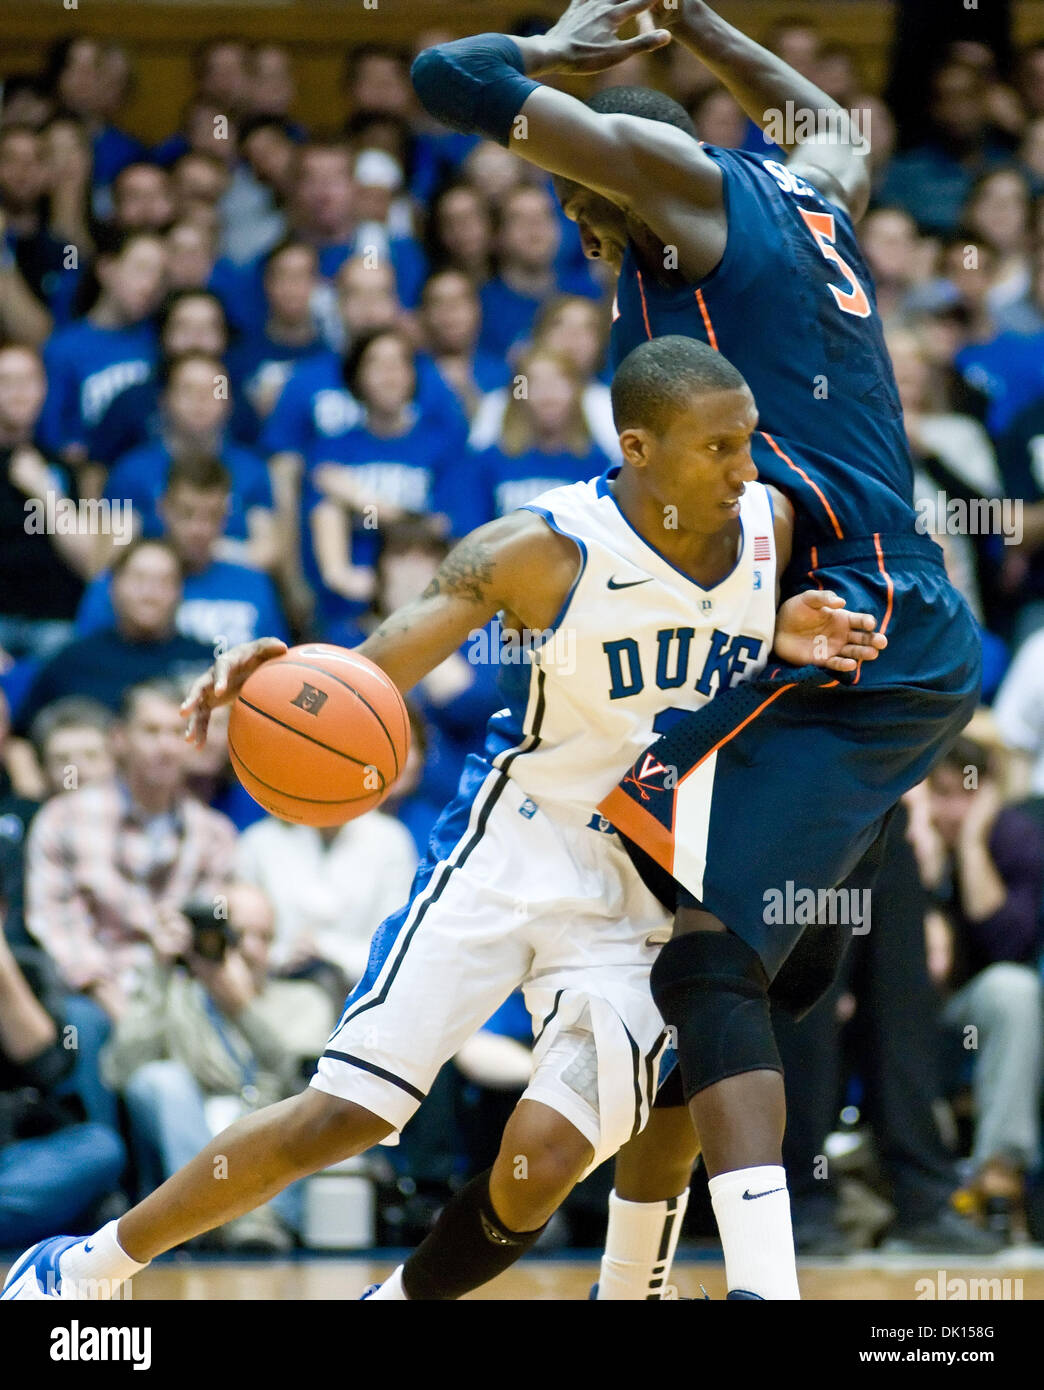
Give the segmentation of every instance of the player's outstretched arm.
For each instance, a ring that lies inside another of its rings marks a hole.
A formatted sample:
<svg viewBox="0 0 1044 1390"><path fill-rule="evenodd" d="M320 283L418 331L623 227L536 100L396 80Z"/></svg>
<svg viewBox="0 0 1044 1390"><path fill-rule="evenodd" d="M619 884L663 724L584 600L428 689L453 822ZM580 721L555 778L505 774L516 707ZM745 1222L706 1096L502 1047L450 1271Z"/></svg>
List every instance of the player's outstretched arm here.
<svg viewBox="0 0 1044 1390"><path fill-rule="evenodd" d="M485 34L424 50L413 64L412 77L419 98L431 114L454 129L486 135L541 168L602 193L621 206L634 207L652 229L669 240L671 228L660 214L677 202L716 209L722 203L720 171L690 137L668 125L624 115L594 113L581 101L533 81L535 75L548 72L587 73L616 65L633 54L650 51L670 41L670 35L662 28L623 41L618 30L651 8L652 0L574 0L548 34L530 38Z"/></svg>
<svg viewBox="0 0 1044 1390"><path fill-rule="evenodd" d="M848 116L824 90L720 17L705 0L659 0L650 13L655 24L671 30L676 41L688 48L728 89L748 115L765 131L778 123L777 113L785 113L790 102L795 111L822 113L823 120L815 124L822 133L783 144L791 158L788 166L806 177L830 199L843 205L855 221L865 213L870 193L868 162L869 144ZM804 123L794 120L796 135Z"/></svg>
<svg viewBox="0 0 1044 1390"><path fill-rule="evenodd" d="M828 590L809 590L793 596L778 608L773 650L776 656L792 666L816 665L839 672L854 672L863 662L874 660L887 645L887 638L878 629L873 614L850 612L841 596Z"/></svg>
<svg viewBox="0 0 1044 1390"><path fill-rule="evenodd" d="M423 595L393 612L357 650L381 668L404 694L501 611L509 624L545 631L559 611L580 567L580 555L575 543L552 531L536 514L519 511L475 529L448 553ZM248 677L262 664L287 652L286 643L274 638L265 638L231 647L195 682L181 708L188 721L186 737L202 747L212 709L233 702Z"/></svg>

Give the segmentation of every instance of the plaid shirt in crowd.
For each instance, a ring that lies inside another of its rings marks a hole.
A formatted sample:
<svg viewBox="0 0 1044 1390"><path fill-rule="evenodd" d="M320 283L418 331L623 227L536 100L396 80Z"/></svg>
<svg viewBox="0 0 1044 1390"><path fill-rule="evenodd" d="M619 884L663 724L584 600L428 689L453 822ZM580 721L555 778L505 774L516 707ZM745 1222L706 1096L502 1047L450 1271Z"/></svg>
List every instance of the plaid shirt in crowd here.
<svg viewBox="0 0 1044 1390"><path fill-rule="evenodd" d="M31 825L26 852L26 920L29 931L53 957L69 987L80 991L103 979L132 988L139 969L153 960L150 943L162 905L178 909L191 899L207 899L227 885L232 876L236 831L227 817L186 796L179 799L170 815L150 818L133 805L126 787L118 781L57 795L40 810Z"/></svg>

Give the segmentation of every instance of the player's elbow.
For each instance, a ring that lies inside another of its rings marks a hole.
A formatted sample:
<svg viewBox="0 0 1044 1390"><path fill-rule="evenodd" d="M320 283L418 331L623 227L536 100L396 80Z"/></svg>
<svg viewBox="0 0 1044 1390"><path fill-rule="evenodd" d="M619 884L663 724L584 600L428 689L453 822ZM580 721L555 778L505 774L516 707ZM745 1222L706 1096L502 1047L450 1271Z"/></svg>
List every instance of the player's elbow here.
<svg viewBox="0 0 1044 1390"><path fill-rule="evenodd" d="M507 145L513 120L529 94L538 84L524 76L524 57L511 37L491 33L454 41L423 50L412 64L411 79L418 98L431 115L449 127L467 133L475 133Z"/></svg>
<svg viewBox="0 0 1044 1390"><path fill-rule="evenodd" d="M871 178L869 166L870 145L854 128L843 131L836 147L837 154L829 166L843 193L846 206L852 220L857 222L865 213L869 204L871 193ZM849 139L844 139L846 133Z"/></svg>
<svg viewBox="0 0 1044 1390"><path fill-rule="evenodd" d="M872 188L871 178L867 157L856 150L842 182L849 214L853 222L858 222L866 213L870 203Z"/></svg>
<svg viewBox="0 0 1044 1390"><path fill-rule="evenodd" d="M788 162L789 166L805 176L833 201L843 204L854 222L865 214L871 197L870 145L868 140L851 122L821 131L811 138L802 140L796 146Z"/></svg>
<svg viewBox="0 0 1044 1390"><path fill-rule="evenodd" d="M444 51L444 44L424 49L413 62L410 73L412 83L418 98L430 115L443 120L443 105L447 92L447 77L452 67Z"/></svg>

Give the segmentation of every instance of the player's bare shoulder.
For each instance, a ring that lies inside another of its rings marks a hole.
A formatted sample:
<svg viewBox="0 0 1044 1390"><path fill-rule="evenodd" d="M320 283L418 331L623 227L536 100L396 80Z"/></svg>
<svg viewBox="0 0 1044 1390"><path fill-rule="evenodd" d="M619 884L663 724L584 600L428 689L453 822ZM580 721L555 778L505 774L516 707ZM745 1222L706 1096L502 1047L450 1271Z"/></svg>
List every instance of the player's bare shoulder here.
<svg viewBox="0 0 1044 1390"><path fill-rule="evenodd" d="M471 531L447 556L425 592L426 599L442 595L476 600L492 595L527 627L545 628L553 621L580 570L582 558L575 542L551 529L536 513L520 510Z"/></svg>

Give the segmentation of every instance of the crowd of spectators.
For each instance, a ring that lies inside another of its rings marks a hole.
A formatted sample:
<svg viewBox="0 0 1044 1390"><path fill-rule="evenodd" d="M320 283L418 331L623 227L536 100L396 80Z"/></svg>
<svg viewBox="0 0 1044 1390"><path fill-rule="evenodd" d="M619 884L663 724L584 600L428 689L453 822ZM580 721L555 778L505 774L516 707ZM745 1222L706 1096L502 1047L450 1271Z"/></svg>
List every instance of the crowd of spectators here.
<svg viewBox="0 0 1044 1390"><path fill-rule="evenodd" d="M403 902L433 821L498 704L495 660L462 648L413 692L411 763L385 807L339 829L315 830L267 818L232 777L221 716L201 751L184 745L179 694L220 649L261 635L352 644L427 583L453 538L554 486L597 476L618 458L605 366L613 289L602 266L588 262L545 177L500 147L434 127L413 101L407 52L370 44L351 49L328 129L307 131L296 122L294 54L276 44L217 39L198 51L179 129L150 149L120 124L134 69L121 45L81 36L58 43L39 73L7 75L0 103L0 1183L0 1248L96 1218L171 1171L238 1112L291 1093L307 1075L380 920ZM898 832L909 856L891 957L856 953L821 1016L828 1033L882 1037L899 1025L883 1003L898 974L918 982L925 1069L901 1081L901 1047L847 1047L817 1083L818 1119L794 1096L794 1139L818 1147L847 1097L862 1095L903 1230L929 1227L955 1192L1001 1243L1034 1228L1042 1065L1041 943L1044 807L1044 41L1010 57L964 40L935 53L916 104L869 91L856 54L797 19L767 36L773 47L868 123L875 198L861 229L904 405L918 508L981 625L986 665L981 744L961 745L909 802ZM497 1116L524 1085L529 1028L513 1000L452 1065L384 1168L400 1193L459 1180L484 1167ZM705 141L769 154L775 149L696 59L674 47L594 80L659 85L685 104ZM220 1233L225 1246L287 1249L301 1225L293 1193ZM795 1181L795 1210L806 1249L829 1247L839 1217L816 1199ZM939 1130L939 1106L971 1093L970 1127ZM786 1044L810 1078L812 1054L797 1034Z"/></svg>

